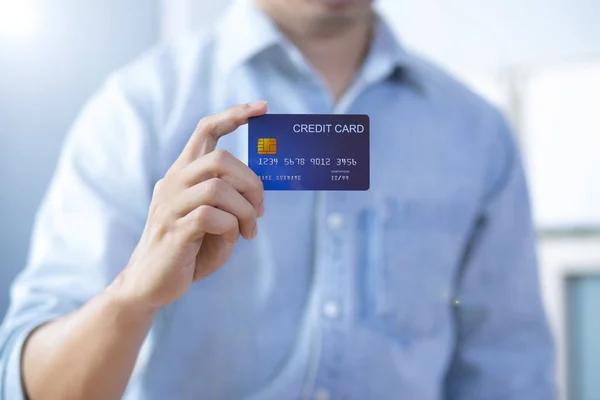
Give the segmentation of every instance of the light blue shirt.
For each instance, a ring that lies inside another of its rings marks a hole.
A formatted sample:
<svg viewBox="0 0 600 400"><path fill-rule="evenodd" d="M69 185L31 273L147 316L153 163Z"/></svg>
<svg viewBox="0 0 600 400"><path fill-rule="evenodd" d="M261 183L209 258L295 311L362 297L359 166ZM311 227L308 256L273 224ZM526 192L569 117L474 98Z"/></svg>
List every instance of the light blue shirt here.
<svg viewBox="0 0 600 400"><path fill-rule="evenodd" d="M540 297L527 190L515 144L503 118L495 109L440 71L403 49L383 20L379 24L363 68L341 100L334 104L324 82L251 1L239 1L213 30L175 43L163 44L141 60L112 76L87 106L73 128L36 223L29 264L12 287L12 303L0 334L0 400L22 400L20 357L24 340L34 327L75 310L108 285L124 267L143 230L153 186L180 153L200 118L236 104L259 99L269 100L271 113L363 113L371 116L371 189L367 192L268 192L258 240L240 242L230 260L216 274L194 285L182 299L161 310L143 346L124 400L316 399L320 400L437 399L553 399L553 347ZM248 132L243 128L223 139L219 146L246 160Z"/></svg>

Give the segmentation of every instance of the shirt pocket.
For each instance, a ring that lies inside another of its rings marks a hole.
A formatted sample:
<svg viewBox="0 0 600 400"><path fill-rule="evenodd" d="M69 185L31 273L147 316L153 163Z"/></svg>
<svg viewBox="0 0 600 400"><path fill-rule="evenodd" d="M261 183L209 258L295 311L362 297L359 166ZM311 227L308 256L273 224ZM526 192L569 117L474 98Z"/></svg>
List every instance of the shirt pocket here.
<svg viewBox="0 0 600 400"><path fill-rule="evenodd" d="M364 209L359 218L359 252L360 274L358 280L362 319L370 327L401 341L437 334L444 325L448 324L453 301L454 277L465 247L469 224L469 212L464 204L447 200L403 199L392 197Z"/></svg>

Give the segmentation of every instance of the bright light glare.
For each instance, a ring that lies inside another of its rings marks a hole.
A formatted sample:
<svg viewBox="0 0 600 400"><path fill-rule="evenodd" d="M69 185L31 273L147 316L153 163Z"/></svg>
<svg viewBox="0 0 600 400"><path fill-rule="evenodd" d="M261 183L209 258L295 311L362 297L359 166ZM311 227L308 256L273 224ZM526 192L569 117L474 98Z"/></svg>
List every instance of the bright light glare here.
<svg viewBox="0 0 600 400"><path fill-rule="evenodd" d="M37 29L39 21L39 17L36 9L30 0L0 0L0 37L24 39L31 38L35 33Z"/></svg>

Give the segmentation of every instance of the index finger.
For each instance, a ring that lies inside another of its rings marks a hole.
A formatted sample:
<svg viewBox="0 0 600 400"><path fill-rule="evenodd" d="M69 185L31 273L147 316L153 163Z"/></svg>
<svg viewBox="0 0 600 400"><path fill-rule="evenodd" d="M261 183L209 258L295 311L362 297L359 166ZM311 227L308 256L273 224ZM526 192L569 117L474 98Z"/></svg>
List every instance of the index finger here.
<svg viewBox="0 0 600 400"><path fill-rule="evenodd" d="M180 158L187 164L213 151L216 147L219 138L237 129L238 127L247 123L249 118L259 116L265 114L268 108L266 101L256 101L258 102L249 103L235 106L226 110L204 118L200 121L190 139L182 152Z"/></svg>

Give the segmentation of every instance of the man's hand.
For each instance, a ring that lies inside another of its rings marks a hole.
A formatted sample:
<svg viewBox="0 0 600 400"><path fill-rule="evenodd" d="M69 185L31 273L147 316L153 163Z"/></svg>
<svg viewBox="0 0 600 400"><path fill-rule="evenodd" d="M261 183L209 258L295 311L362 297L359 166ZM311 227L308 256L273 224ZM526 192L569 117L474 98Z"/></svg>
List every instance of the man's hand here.
<svg viewBox="0 0 600 400"><path fill-rule="evenodd" d="M236 107L202 120L180 156L156 186L144 232L127 266L113 283L75 311L41 326L33 331L25 343L22 357L23 383L29 399L86 399L91 400L121 399L126 388L142 344L150 329L159 308L178 299L189 289L193 281L203 278L218 269L229 257L240 235L249 240L257 236L256 219L264 213L263 204L264 194L261 180L245 165L228 153L215 150L218 139L246 123L248 118L266 113L267 107L265 101Z"/></svg>
<svg viewBox="0 0 600 400"><path fill-rule="evenodd" d="M257 219L264 214L264 192L262 182L256 174L239 160L226 151L215 149L218 139L246 123L248 118L265 114L267 110L266 101L237 106L217 114L202 119L182 153L163 178L156 184L145 229L127 267L120 276L120 286L127 299L141 305L157 308L174 302L186 293L192 283L214 273L229 258L240 235L246 239L254 239L258 234Z"/></svg>

